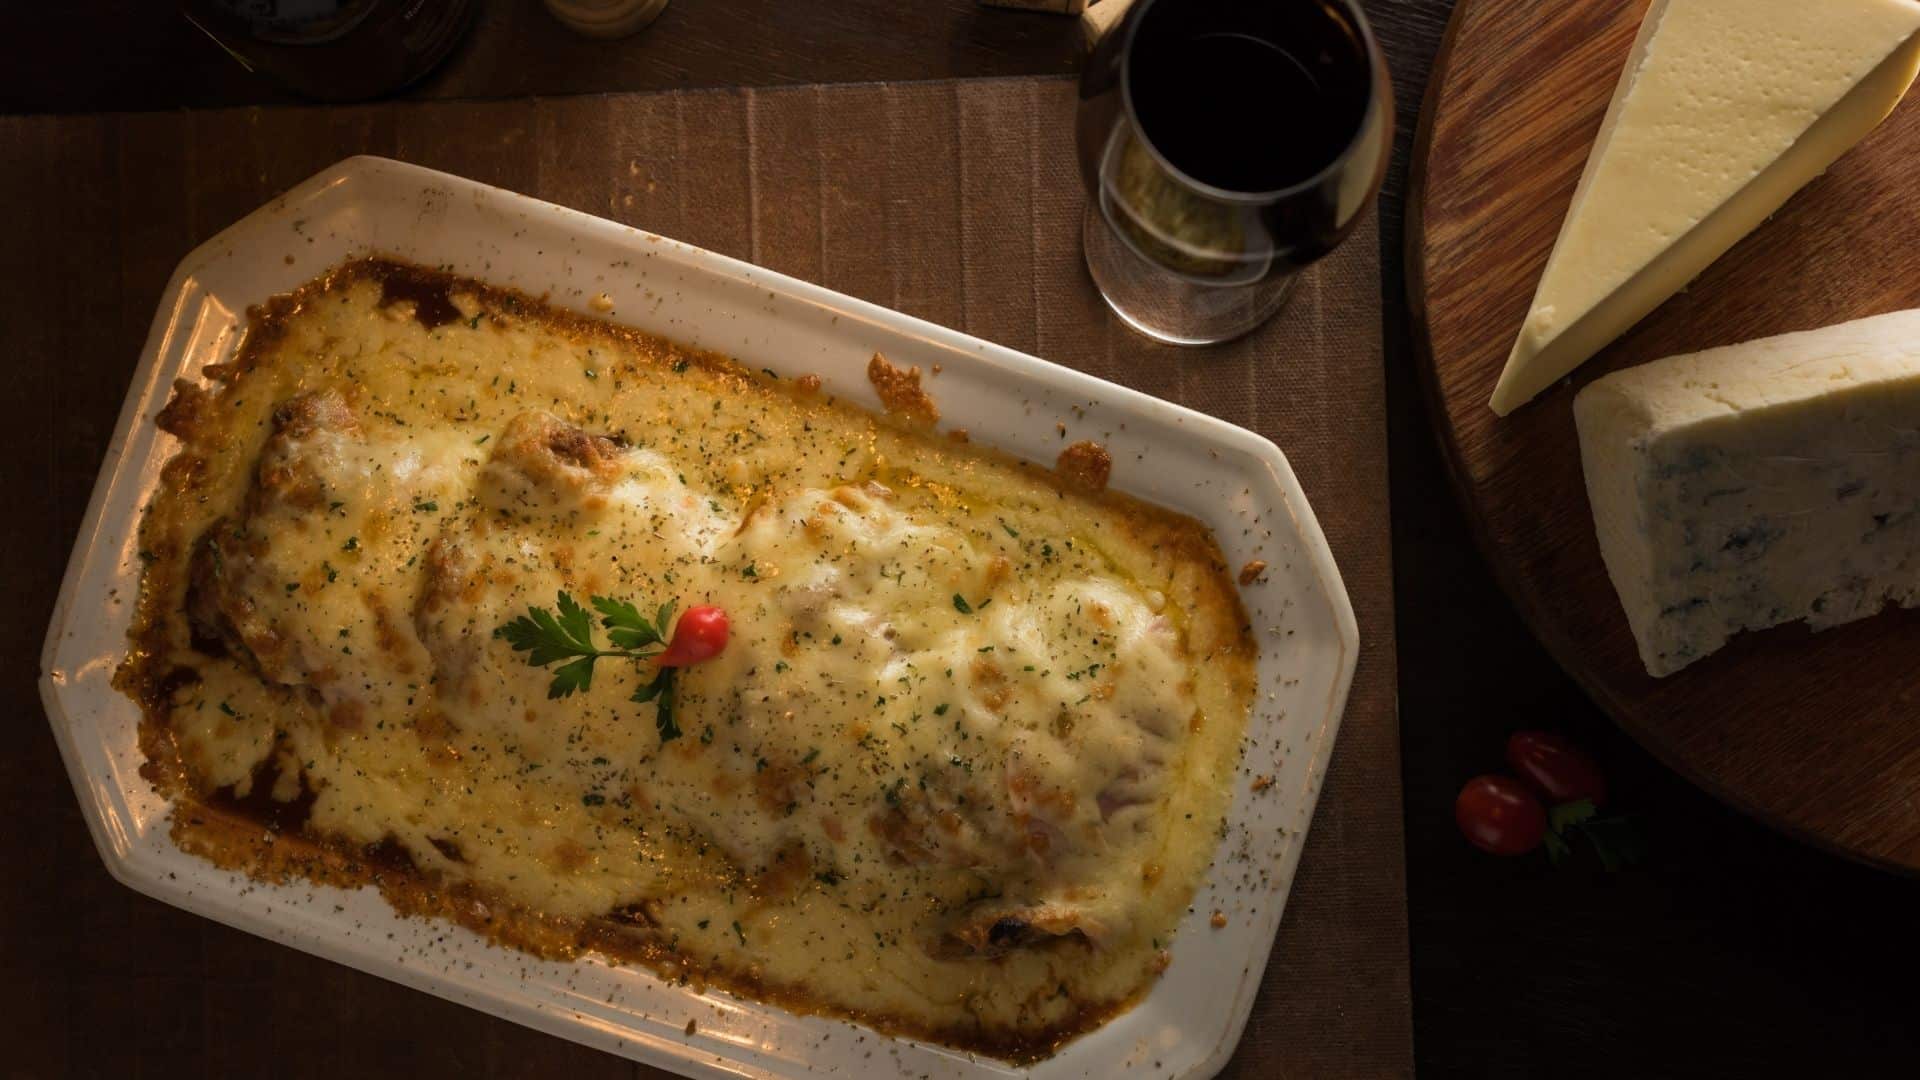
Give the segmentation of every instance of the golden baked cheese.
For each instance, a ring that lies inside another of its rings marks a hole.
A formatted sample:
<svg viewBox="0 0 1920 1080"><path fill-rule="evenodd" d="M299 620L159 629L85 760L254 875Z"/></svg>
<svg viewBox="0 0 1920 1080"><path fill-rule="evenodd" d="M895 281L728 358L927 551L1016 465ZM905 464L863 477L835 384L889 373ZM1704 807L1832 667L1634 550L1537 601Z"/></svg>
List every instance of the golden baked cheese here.
<svg viewBox="0 0 1920 1080"><path fill-rule="evenodd" d="M182 383L160 422L183 441L144 520L142 616L120 684L145 704L149 775L185 807L173 826L182 846L267 878L378 883L402 910L444 916L543 955L598 953L805 1009L1017 1059L1035 1058L1135 1001L1165 965L1167 944L1215 850L1252 694L1255 649L1217 544L1196 522L968 445L934 435L916 377L873 361L898 416L878 417L826 396L812 379L784 380L476 283L389 261L349 265L257 313L240 358L212 371L214 390ZM732 631L720 654L662 677L648 649L622 647L618 614L697 604L724 609ZM538 617L596 654L545 655L507 629Z"/></svg>

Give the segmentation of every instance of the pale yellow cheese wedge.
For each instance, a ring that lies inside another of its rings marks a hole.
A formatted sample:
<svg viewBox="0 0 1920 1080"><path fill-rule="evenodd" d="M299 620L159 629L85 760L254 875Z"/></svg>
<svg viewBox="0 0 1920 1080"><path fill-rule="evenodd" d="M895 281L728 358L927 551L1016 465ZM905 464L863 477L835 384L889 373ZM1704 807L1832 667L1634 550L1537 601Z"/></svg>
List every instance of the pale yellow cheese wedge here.
<svg viewBox="0 0 1920 1080"><path fill-rule="evenodd" d="M1920 69L1920 3L1913 0L1653 0L1631 51L1527 316L1490 401L1494 412L1505 415L1563 377L1671 296L1879 123L1895 106Z"/></svg>

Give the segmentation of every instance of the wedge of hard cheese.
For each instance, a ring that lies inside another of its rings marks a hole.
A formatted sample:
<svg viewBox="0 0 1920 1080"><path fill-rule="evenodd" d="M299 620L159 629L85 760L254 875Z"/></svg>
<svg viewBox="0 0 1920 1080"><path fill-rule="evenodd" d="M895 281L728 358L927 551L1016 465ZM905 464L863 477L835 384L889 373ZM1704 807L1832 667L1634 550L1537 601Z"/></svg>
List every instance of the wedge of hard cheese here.
<svg viewBox="0 0 1920 1080"><path fill-rule="evenodd" d="M1503 416L1563 377L1677 291L1881 121L1899 100L1920 67L1920 4L1912 0L1653 0L1620 79L1527 316L1490 403Z"/></svg>
<svg viewBox="0 0 1920 1080"><path fill-rule="evenodd" d="M1650 675L1665 676L1721 647L1733 633L1804 619L1818 630L1874 614L1890 602L1909 608L1920 600L1920 309L1665 359L1605 376L1583 389L1574 402L1585 478L1602 554Z"/></svg>

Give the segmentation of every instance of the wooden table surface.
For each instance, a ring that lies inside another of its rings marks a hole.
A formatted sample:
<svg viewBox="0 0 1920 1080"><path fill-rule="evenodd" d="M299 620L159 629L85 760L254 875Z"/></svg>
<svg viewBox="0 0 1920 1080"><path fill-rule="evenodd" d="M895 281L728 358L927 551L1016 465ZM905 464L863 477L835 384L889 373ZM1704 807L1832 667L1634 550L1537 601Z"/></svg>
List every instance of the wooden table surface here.
<svg viewBox="0 0 1920 1080"><path fill-rule="evenodd" d="M1490 577L1451 500L1409 364L1400 247L1406 155L1427 69L1442 36L1450 0L1374 0L1367 5L1393 68L1401 112L1400 151L1381 206L1402 726L1416 1059L1423 1074L1471 1077L1910 1075L1920 1052L1909 973L1920 964L1910 913L1920 908L1920 885L1813 851L1744 819L1673 776L1605 721L1529 636ZM531 0L493 0L477 30L446 67L408 96L486 98L677 87L1071 72L1081 49L1073 20L980 8L971 0L674 0L662 20L638 38L606 45L561 32ZM102 927L101 940L151 940L147 954L129 957L86 946L92 933L58 935L73 951L55 954L38 928L71 920L72 893L51 883L76 874L112 890L91 850L49 850L47 820L72 837L78 814L63 777L45 772L53 751L30 678L51 593L16 570L0 584L16 615L0 631L0 656L16 674L0 685L22 749L0 759L0 808L14 825L0 835L0 1003L9 1019L8 1075L225 1073L220 1062L168 1056L192 1038L169 1025L175 999L199 990L170 973L172 913L134 915L141 925ZM75 112L283 102L288 95L253 80L177 20L165 0L75 0L13 11L0 44L0 112ZM1451 799L1465 778L1497 766L1505 735L1527 725L1563 730L1589 745L1607 768L1618 807L1637 816L1652 848L1647 863L1619 874L1481 857L1461 842L1451 822ZM0 462L0 495L16 513L11 551L62 555L79 519L103 434L49 427L60 435L38 459ZM257 991L286 1008L340 1011L338 1045L274 1047L296 1076L323 1060L363 1074L444 1072L425 1046L437 1039L488 1038L485 1020L425 1033L420 1044L362 1047L328 985L275 986L253 949L195 959L258 974ZM13 378L0 396L0 422L46 422L45 380ZM500 1075L566 1070L591 1053L556 1042L543 1057L486 1061ZM85 276L49 251L0 255L0 275L53 271ZM407 1010L418 998L395 987L352 1008ZM151 1021L134 1030L102 1027L101 1018L128 1016L130 1001ZM101 319L81 291L54 318ZM52 992L35 977L57 966L75 973ZM0 339L19 348L31 329L2 327ZM106 312L104 322L145 321L143 312Z"/></svg>

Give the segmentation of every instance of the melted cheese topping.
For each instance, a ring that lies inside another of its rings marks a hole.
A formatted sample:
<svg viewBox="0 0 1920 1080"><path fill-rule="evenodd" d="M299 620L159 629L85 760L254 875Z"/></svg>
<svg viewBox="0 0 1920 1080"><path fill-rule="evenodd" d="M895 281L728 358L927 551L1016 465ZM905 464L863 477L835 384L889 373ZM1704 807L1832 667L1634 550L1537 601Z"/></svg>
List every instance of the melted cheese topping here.
<svg viewBox="0 0 1920 1080"><path fill-rule="evenodd" d="M579 929L578 944L604 948L606 924L646 944L631 955L742 989L960 1045L1030 1058L1135 999L1165 965L1165 948L1213 851L1251 694L1253 649L1216 546L1196 523L1115 496L1071 491L1030 467L926 436L719 359L545 310L516 295L378 262L349 267L275 307L215 396L184 388L162 421L187 442L147 518L146 621L124 683L149 702L152 750L176 797L289 809L300 836L335 850L398 852L412 877ZM584 692L550 697L551 676L493 631L560 592L656 605L719 604L734 627L726 650L678 676L676 738L664 738L654 702L633 701L653 665L603 657Z"/></svg>

